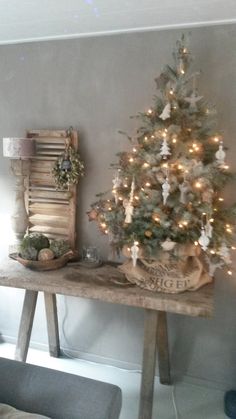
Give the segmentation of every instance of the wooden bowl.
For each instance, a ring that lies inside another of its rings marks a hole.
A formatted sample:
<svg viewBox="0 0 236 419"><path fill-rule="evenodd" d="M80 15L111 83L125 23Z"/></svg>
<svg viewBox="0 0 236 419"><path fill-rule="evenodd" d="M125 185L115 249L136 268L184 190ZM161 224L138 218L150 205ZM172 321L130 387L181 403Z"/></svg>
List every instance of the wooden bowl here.
<svg viewBox="0 0 236 419"><path fill-rule="evenodd" d="M73 259L75 257L75 253L71 250L58 258L52 259L53 260L39 261L27 260L22 258L17 254L13 254L9 255L10 257L11 258L17 261L27 268L32 269L30 270L42 271L53 270L61 268L66 265L68 261Z"/></svg>

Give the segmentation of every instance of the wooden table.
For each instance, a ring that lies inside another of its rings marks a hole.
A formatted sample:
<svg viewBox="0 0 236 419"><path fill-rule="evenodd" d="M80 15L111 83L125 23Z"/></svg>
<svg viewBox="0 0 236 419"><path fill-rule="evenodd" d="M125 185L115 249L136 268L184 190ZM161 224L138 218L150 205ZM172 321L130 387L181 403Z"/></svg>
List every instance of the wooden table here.
<svg viewBox="0 0 236 419"><path fill-rule="evenodd" d="M55 271L37 272L26 269L17 262L7 259L0 262L0 285L10 287L25 289L25 294L16 347L15 358L21 361L26 360L32 328L38 292L44 292L48 334L50 355L56 357L60 356L60 350L56 298L56 294L100 300L106 302L142 308L145 310L145 317L142 374L139 414L139 419L151 419L152 413L154 383L156 356L156 348L158 355L160 382L164 384L170 384L170 370L168 348L167 320L166 313L168 312L192 316L211 317L213 313L213 284L208 285L195 292L188 292L181 294L171 294L153 293L134 286L119 285L124 282L124 276L114 266L106 265L96 269L90 269L79 266L69 266Z"/></svg>

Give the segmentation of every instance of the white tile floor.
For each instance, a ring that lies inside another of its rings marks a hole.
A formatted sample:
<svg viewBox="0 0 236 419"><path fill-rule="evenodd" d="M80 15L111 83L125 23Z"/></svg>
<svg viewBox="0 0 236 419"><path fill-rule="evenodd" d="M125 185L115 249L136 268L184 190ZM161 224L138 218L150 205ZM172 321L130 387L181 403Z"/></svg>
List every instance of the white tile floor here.
<svg viewBox="0 0 236 419"><path fill-rule="evenodd" d="M223 399L224 395L223 391L182 383L176 383L175 386L161 386L156 379L153 413L153 419L223 419L227 418L223 412ZM110 382L119 386L122 390L123 404L120 419L138 419L139 392L141 376L139 372L132 372L113 367L70 358L62 357L58 359L49 357L48 352L30 349L28 355L27 362L84 376L102 381ZM14 345L7 343L0 343L0 356L8 358L13 358L15 349ZM177 411L176 413L173 401L174 398Z"/></svg>

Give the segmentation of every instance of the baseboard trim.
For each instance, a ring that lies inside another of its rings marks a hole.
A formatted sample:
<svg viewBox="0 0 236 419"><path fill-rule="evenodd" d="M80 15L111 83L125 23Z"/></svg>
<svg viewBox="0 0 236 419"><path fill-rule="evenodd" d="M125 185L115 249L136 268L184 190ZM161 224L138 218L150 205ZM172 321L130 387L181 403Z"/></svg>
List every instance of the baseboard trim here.
<svg viewBox="0 0 236 419"><path fill-rule="evenodd" d="M99 355L76 350L61 346L62 353L65 357L78 359L89 362L98 364L102 364L118 368L127 371L137 373L141 373L141 364L131 363L127 362L108 357L104 357ZM172 381L174 384L181 383L196 386L209 388L222 391L226 391L236 387L235 382L218 382L210 380L206 380L201 378L188 375L182 376L181 371L175 371L172 375ZM30 341L30 348L48 352L48 344L41 343L34 341ZM2 334L2 341L15 345L17 339L11 336L6 335ZM160 377L156 374L156 380Z"/></svg>

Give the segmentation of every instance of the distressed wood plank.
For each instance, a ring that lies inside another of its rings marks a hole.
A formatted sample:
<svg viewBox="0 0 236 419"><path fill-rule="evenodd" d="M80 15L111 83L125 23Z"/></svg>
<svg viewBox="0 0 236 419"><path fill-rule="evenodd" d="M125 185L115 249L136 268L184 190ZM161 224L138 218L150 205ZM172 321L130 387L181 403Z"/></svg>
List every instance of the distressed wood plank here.
<svg viewBox="0 0 236 419"><path fill-rule="evenodd" d="M52 215L56 214L61 215L68 216L69 212L68 207L68 205L63 203L64 204L50 204L52 203L47 204L43 203L37 203L39 202L29 205L29 213L32 214L39 215L37 214L48 215Z"/></svg>
<svg viewBox="0 0 236 419"><path fill-rule="evenodd" d="M154 310L145 310L145 319L144 338L143 355L142 374L141 389L139 411L139 419L151 419L152 417L153 400L154 382L155 371L156 355L157 324L158 320L158 312Z"/></svg>
<svg viewBox="0 0 236 419"><path fill-rule="evenodd" d="M58 236L56 235L60 235L64 237L68 237L68 231L67 227L54 227L43 225L34 225L29 227L29 231L32 232L38 233L42 233L46 235L50 234L51 236L53 235Z"/></svg>
<svg viewBox="0 0 236 419"><path fill-rule="evenodd" d="M160 383L163 384L167 384L167 385L171 384L170 371L169 353L168 342L168 336L167 319L166 312L162 311L158 311L158 315L157 336L157 345L158 359L159 369Z"/></svg>
<svg viewBox="0 0 236 419"><path fill-rule="evenodd" d="M52 174L53 173L47 172L45 173L33 172L30 178L30 188L32 191L32 186L35 185L40 186L40 185L44 186L45 185L53 187L55 184Z"/></svg>
<svg viewBox="0 0 236 419"><path fill-rule="evenodd" d="M209 317L213 316L214 284L209 284L194 292L186 292L179 294L167 294L148 291L132 285L118 286L114 282L127 284L124 276L116 267L105 264L97 269L87 269L81 266L70 266L69 264L64 268L55 271L41 272L35 272L25 268L15 261L8 259L0 260L0 285L66 295L88 298L125 305L192 316Z"/></svg>
<svg viewBox="0 0 236 419"><path fill-rule="evenodd" d="M32 198L50 198L57 199L66 200L68 201L71 197L71 192L56 190L52 190L34 189L30 189L29 192L29 199Z"/></svg>
<svg viewBox="0 0 236 419"><path fill-rule="evenodd" d="M19 329L16 347L15 356L16 360L25 362L26 361L29 344L32 328L37 300L38 292L30 290L26 290L24 299L22 312Z"/></svg>
<svg viewBox="0 0 236 419"><path fill-rule="evenodd" d="M39 226L54 227L60 226L60 228L67 228L69 221L69 217L65 215L63 216L54 215L36 214L37 215L29 216L29 221L31 225Z"/></svg>
<svg viewBox="0 0 236 419"><path fill-rule="evenodd" d="M37 137L46 137L50 138L50 139L54 137L57 138L68 138L68 131L66 130L47 130L43 129L45 130L31 130L27 132L27 136L30 138Z"/></svg>
<svg viewBox="0 0 236 419"><path fill-rule="evenodd" d="M44 295L45 307L47 323L47 328L49 344L49 352L51 356L55 357L59 357L60 353L59 331L58 326L57 308L56 299L56 295L54 294L46 293L45 291Z"/></svg>

